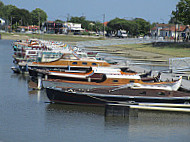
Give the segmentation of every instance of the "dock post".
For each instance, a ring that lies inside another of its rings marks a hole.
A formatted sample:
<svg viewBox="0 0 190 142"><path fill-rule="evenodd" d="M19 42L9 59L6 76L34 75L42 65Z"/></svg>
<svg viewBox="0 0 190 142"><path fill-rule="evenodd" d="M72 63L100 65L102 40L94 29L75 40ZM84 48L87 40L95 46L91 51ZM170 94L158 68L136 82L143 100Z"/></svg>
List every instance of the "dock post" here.
<svg viewBox="0 0 190 142"><path fill-rule="evenodd" d="M138 109L132 108L131 109L129 105L117 104L107 104L105 107L105 116L116 116L127 117L131 116L129 117L138 117Z"/></svg>
<svg viewBox="0 0 190 142"><path fill-rule="evenodd" d="M38 74L37 78L38 80L38 87L37 87L39 90L42 89L42 74Z"/></svg>
<svg viewBox="0 0 190 142"><path fill-rule="evenodd" d="M48 75L46 73L45 78L46 81L48 79Z"/></svg>
<svg viewBox="0 0 190 142"><path fill-rule="evenodd" d="M89 82L91 82L91 78L89 76L88 81Z"/></svg>

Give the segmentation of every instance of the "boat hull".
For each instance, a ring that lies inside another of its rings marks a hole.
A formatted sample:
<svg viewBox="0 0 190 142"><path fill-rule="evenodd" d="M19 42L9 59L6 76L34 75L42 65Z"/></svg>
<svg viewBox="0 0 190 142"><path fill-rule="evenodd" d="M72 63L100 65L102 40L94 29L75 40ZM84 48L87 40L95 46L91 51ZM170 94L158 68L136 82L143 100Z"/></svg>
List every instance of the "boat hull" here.
<svg viewBox="0 0 190 142"><path fill-rule="evenodd" d="M70 104L83 105L89 105L100 106L104 106L105 104L105 102L97 99L95 99L86 95L83 95L77 94L73 92L63 92L59 90L49 89L51 88L46 88L47 97L48 97L51 102L58 103Z"/></svg>
<svg viewBox="0 0 190 142"><path fill-rule="evenodd" d="M117 94L112 93L108 94L107 93L105 94L87 91L76 91L73 89L69 89L63 90L60 88L46 88L46 92L48 97L51 102L58 103L76 104L87 105L104 105L112 103L115 104L119 104L123 103L127 104L136 103L168 103L181 104L185 104L190 103L190 94L188 97L187 95L182 97L174 97L168 96L172 93L170 92L165 92L155 91L156 94L152 94L154 91L150 90L147 90L146 95L141 94L144 92L145 94L145 90L135 90L128 89L126 94L121 94L115 93ZM149 94L153 95L151 96L147 94ZM157 94L160 93L160 96ZM161 93L165 93L166 94L161 94ZM176 94L178 93L177 91Z"/></svg>

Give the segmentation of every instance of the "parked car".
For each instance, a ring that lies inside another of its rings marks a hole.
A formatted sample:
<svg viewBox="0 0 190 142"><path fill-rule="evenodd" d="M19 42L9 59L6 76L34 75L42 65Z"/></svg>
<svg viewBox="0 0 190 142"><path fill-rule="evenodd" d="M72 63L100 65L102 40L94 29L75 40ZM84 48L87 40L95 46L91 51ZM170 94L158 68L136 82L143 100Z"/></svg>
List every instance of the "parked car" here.
<svg viewBox="0 0 190 142"><path fill-rule="evenodd" d="M74 35L81 35L81 33L79 32L74 32Z"/></svg>

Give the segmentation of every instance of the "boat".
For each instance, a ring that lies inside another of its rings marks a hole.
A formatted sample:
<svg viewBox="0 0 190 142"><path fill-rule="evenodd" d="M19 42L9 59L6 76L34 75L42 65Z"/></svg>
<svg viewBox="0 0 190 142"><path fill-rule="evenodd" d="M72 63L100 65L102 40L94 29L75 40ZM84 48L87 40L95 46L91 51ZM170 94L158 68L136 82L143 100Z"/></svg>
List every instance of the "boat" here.
<svg viewBox="0 0 190 142"><path fill-rule="evenodd" d="M23 54L24 56L14 58L14 61L13 62L15 63L13 67L10 68L12 69L14 73L23 73L28 72L28 65L27 63L39 60L41 60L41 56L43 56L43 62L47 61L49 62L58 60L62 55L62 53L58 52L47 51L37 50L26 50L24 54ZM21 67L20 64L23 64Z"/></svg>
<svg viewBox="0 0 190 142"><path fill-rule="evenodd" d="M180 88L182 81L182 75L179 79L179 80L167 82L156 82L152 83L154 82L148 83L149 82L145 83L131 83L124 86L129 87L133 89L152 89L163 90L172 91L176 91Z"/></svg>
<svg viewBox="0 0 190 142"><path fill-rule="evenodd" d="M45 59L44 58L46 57L42 56L37 58L39 59L35 62L20 62L18 65L21 67L19 68L27 66L30 68L35 69L33 68L40 69L46 69L51 70L56 69L54 70L61 69L66 69L71 70L69 69L80 70L88 70L88 68L93 67L95 67L102 66L107 67L112 65L108 63L104 60L99 60L93 57L88 57L86 53L84 52L79 51L79 52L73 50L73 49L69 49L72 51L70 52L61 52L62 54L62 56L58 59L54 61L49 61L49 58Z"/></svg>
<svg viewBox="0 0 190 142"><path fill-rule="evenodd" d="M56 86L58 87L48 87L46 88L46 92L47 96L51 102L56 103L72 104L83 105L89 105L104 106L108 104L127 104L131 103L135 104L142 103L155 103L182 104L189 104L190 102L190 93L183 92L179 91L171 91L156 89L137 89L121 87L99 88L87 89L73 88L69 87L65 88Z"/></svg>
<svg viewBox="0 0 190 142"><path fill-rule="evenodd" d="M102 79L104 75L103 73L96 73L91 69L93 68L88 68L90 69L85 71L81 70L51 70L37 69L33 69L29 68L28 71L29 69L29 75L32 77L36 78L40 75L42 78L49 79L57 79L74 80L83 80L83 81L88 79L89 77L92 80L102 80Z"/></svg>
<svg viewBox="0 0 190 142"><path fill-rule="evenodd" d="M48 51L58 53L58 52L60 53L73 52L69 49L72 48L67 45L68 44L61 43L57 43L46 41L34 39L30 39L32 40L22 41L17 41L13 43L14 55L13 54L14 61L15 63L24 62L33 62L37 61L37 58L39 61L39 57L44 55L44 51ZM47 58L48 60L47 56L40 62L44 62L43 60L45 59L46 63L48 61ZM51 59L51 57L48 58Z"/></svg>
<svg viewBox="0 0 190 142"><path fill-rule="evenodd" d="M44 83L42 83L44 87L62 86L65 87L69 85L81 88L90 88L88 89L95 88L107 87L122 86L127 87L135 89L156 89L160 90L177 91L181 85L182 79L182 77L181 76L178 80L172 81L157 81L159 80L154 81L155 79L154 77L152 81L147 82L147 79L145 78L140 78L142 77L138 74L134 73L127 73L123 72L118 69L115 69L115 70L107 68L107 70L106 72L106 68L95 68L91 74L102 74L98 80L94 80L89 76L80 80L78 76L74 79L59 79L61 78L55 79L48 79L46 78L41 81ZM73 73L69 74L74 78L74 75L71 75ZM79 75L77 72L76 75Z"/></svg>

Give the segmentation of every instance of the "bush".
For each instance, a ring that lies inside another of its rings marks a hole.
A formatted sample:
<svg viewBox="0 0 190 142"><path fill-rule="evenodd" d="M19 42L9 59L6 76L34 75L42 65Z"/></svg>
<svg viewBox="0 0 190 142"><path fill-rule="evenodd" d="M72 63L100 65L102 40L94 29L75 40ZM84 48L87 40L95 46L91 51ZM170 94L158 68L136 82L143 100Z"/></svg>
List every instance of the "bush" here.
<svg viewBox="0 0 190 142"><path fill-rule="evenodd" d="M82 33L82 35L90 35L90 33L85 31L85 32Z"/></svg>

